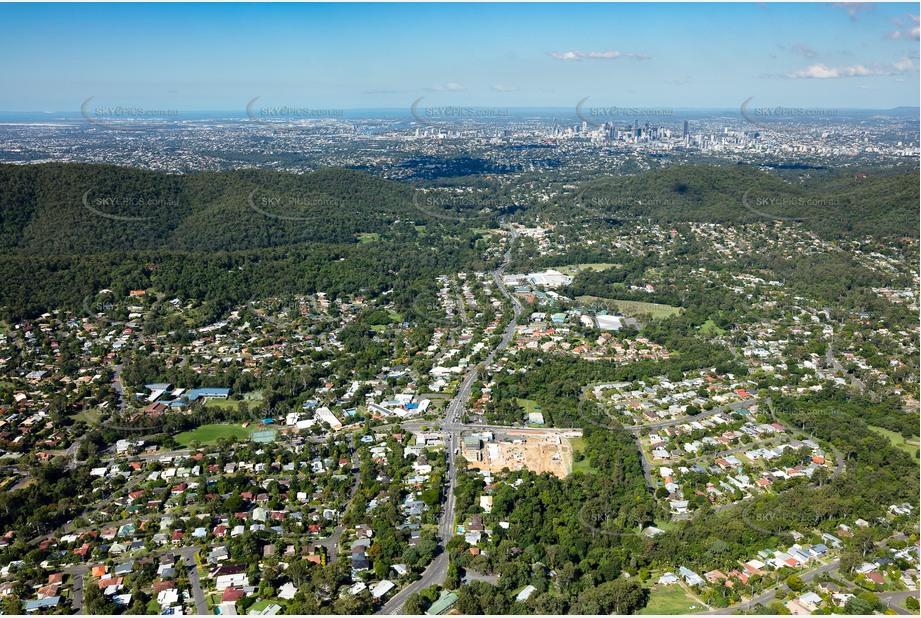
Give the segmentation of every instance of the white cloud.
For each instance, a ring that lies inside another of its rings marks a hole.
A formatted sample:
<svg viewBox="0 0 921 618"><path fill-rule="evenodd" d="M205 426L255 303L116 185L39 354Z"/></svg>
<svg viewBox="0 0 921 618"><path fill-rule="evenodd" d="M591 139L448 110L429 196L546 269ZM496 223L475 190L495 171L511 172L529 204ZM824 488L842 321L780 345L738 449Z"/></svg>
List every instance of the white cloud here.
<svg viewBox="0 0 921 618"><path fill-rule="evenodd" d="M906 57L890 65L881 65L869 67L862 64L858 64L842 67L830 67L821 63L817 63L805 68L788 73L787 77L795 79L829 79L855 77L880 76L900 74L915 68L914 62L910 58Z"/></svg>
<svg viewBox="0 0 921 618"><path fill-rule="evenodd" d="M885 36L889 39L896 40L912 40L916 41L921 40L921 29L919 29L919 16L915 15L908 15L913 24L903 28L901 22L894 20L900 28L890 32Z"/></svg>
<svg viewBox="0 0 921 618"><path fill-rule="evenodd" d="M904 72L911 70L915 68L913 61L909 57L905 57L893 64L893 68L897 71Z"/></svg>
<svg viewBox="0 0 921 618"><path fill-rule="evenodd" d="M561 60L581 60L582 54L578 52L572 51L567 52L549 52L549 55L556 59Z"/></svg>
<svg viewBox="0 0 921 618"><path fill-rule="evenodd" d="M457 92L466 91L466 87L460 84L451 82L447 84L434 86L431 90L438 92Z"/></svg>
<svg viewBox="0 0 921 618"><path fill-rule="evenodd" d="M602 59L608 59L619 58L622 54L618 51L605 51L603 52L588 52L584 55L589 58Z"/></svg>
<svg viewBox="0 0 921 618"><path fill-rule="evenodd" d="M812 79L825 79L842 77L838 69L831 68L821 63L817 63L809 67L792 72L788 74L789 77L799 79L809 78Z"/></svg>
<svg viewBox="0 0 921 618"><path fill-rule="evenodd" d="M492 86L492 90L496 92L516 92L520 89L514 86L508 86L497 84Z"/></svg>
<svg viewBox="0 0 921 618"><path fill-rule="evenodd" d="M583 52L571 50L563 52L553 51L547 53L552 57L559 60L570 61L580 61L584 59L617 59L623 57L631 58L639 60L644 60L652 58L648 54L633 52L628 52L624 53L616 50Z"/></svg>

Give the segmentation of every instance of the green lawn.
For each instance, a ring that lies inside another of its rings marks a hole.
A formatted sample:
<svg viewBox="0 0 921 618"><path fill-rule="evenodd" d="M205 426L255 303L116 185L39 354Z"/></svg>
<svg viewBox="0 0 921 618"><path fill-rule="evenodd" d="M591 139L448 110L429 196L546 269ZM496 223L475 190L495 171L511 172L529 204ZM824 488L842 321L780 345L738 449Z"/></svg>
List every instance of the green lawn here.
<svg viewBox="0 0 921 618"><path fill-rule="evenodd" d="M396 312L389 312L387 317L391 320L391 324L401 324L404 320L403 314ZM377 332L382 332L386 330L390 325L377 324L379 325L373 325L370 327L372 331Z"/></svg>
<svg viewBox="0 0 921 618"><path fill-rule="evenodd" d="M586 474L593 474L598 471L590 464L590 459L586 458L584 460L578 461L573 460L571 473L580 472ZM572 448L574 457L576 453L584 451L585 447L585 438L581 437L576 438L567 438L568 441Z"/></svg>
<svg viewBox="0 0 921 618"><path fill-rule="evenodd" d="M223 409L235 409L239 406L239 401L232 399L207 399L204 404L207 407L211 407Z"/></svg>
<svg viewBox="0 0 921 618"><path fill-rule="evenodd" d="M656 520L654 526L665 531L669 531L677 526L677 521L673 520Z"/></svg>
<svg viewBox="0 0 921 618"><path fill-rule="evenodd" d="M656 614L672 615L677 614L685 614L703 610L699 603L692 598L676 583L669 586L657 586L651 589L648 605L637 613L641 615Z"/></svg>
<svg viewBox="0 0 921 618"><path fill-rule="evenodd" d="M572 473L594 474L599 471L590 464L590 460L586 458L580 461L573 461L572 466Z"/></svg>
<svg viewBox="0 0 921 618"><path fill-rule="evenodd" d="M248 438L250 432L249 428L244 428L239 425L213 424L209 424L200 426L194 430L188 431L178 434L175 438L177 443L184 447L188 447L191 442L196 440L202 444L210 444L214 443L221 438L229 438L235 436L239 439L244 439Z"/></svg>
<svg viewBox="0 0 921 618"><path fill-rule="evenodd" d="M700 333L706 336L721 335L725 334L726 331L716 326L712 319L708 319L700 328Z"/></svg>
<svg viewBox="0 0 921 618"><path fill-rule="evenodd" d="M75 421L82 421L88 425L97 425L101 417L101 413L98 409L85 408L69 417Z"/></svg>
<svg viewBox="0 0 921 618"><path fill-rule="evenodd" d="M582 263L578 264L562 266L554 269L564 274L572 276L581 271L591 270L592 271L601 271L609 269L617 265L610 263Z"/></svg>
<svg viewBox="0 0 921 618"><path fill-rule="evenodd" d="M380 238L380 233L358 233L358 244L365 244L378 241Z"/></svg>
<svg viewBox="0 0 921 618"><path fill-rule="evenodd" d="M263 610L270 605L275 604L280 605L283 609L286 605L286 601L279 599L265 599L255 602L248 610L248 612L254 611L258 612Z"/></svg>
<svg viewBox="0 0 921 618"><path fill-rule="evenodd" d="M893 446L907 453L914 459L919 450L919 442L917 438L907 440L899 433L876 426L871 425L868 427L875 432L889 439Z"/></svg>
<svg viewBox="0 0 921 618"><path fill-rule="evenodd" d="M524 409L526 415L532 413L543 413L540 406L535 400L520 398L516 398L517 403ZM525 425L532 427L541 427L544 425L528 422L525 418Z"/></svg>
<svg viewBox="0 0 921 618"><path fill-rule="evenodd" d="M535 401L530 399L521 398L517 398L516 401L523 408L526 415L530 413L537 412L541 412L539 404Z"/></svg>
<svg viewBox="0 0 921 618"><path fill-rule="evenodd" d="M650 315L654 319L662 319L681 312L679 308L663 304L640 301L611 299L592 296L580 296L576 299L582 303L601 302L611 306L624 315L628 317L636 317L646 314Z"/></svg>

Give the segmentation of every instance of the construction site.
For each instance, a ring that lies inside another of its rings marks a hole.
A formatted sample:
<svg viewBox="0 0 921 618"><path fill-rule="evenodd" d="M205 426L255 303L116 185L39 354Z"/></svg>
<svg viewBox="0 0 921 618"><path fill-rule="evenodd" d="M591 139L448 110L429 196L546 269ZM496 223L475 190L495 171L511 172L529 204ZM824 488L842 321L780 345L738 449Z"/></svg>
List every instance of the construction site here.
<svg viewBox="0 0 921 618"><path fill-rule="evenodd" d="M469 468L498 472L506 468L512 471L527 469L536 473L548 472L563 479L572 472L573 451L569 438L580 438L583 432L579 429L507 429L500 432L484 431L462 436L461 452Z"/></svg>

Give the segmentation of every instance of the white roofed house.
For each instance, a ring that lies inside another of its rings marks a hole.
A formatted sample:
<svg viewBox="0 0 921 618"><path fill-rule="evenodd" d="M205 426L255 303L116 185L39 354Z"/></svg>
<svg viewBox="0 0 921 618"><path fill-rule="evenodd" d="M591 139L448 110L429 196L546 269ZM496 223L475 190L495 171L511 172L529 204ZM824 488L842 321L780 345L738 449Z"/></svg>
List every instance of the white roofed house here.
<svg viewBox="0 0 921 618"><path fill-rule="evenodd" d="M813 592L807 592L797 598L797 601L804 607L811 612L816 610L822 604L823 600L820 596Z"/></svg>
<svg viewBox="0 0 921 618"><path fill-rule="evenodd" d="M218 575L215 579L215 590L222 591L229 587L244 587L249 585L248 575L243 571L242 573L238 573Z"/></svg>
<svg viewBox="0 0 921 618"><path fill-rule="evenodd" d="M371 594L373 598L378 599L383 597L395 587L395 584L389 580L384 580L379 582L371 588Z"/></svg>
<svg viewBox="0 0 921 618"><path fill-rule="evenodd" d="M297 592L297 587L291 582L286 582L279 590L278 597L285 600L290 600L294 598Z"/></svg>
<svg viewBox="0 0 921 618"><path fill-rule="evenodd" d="M519 602L524 602L537 590L535 586L532 585L528 585L516 595L515 599Z"/></svg>
<svg viewBox="0 0 921 618"><path fill-rule="evenodd" d="M661 576L657 582L657 585L671 585L679 582L679 578L675 574L671 572L667 572Z"/></svg>
<svg viewBox="0 0 921 618"><path fill-rule="evenodd" d="M342 423L332 412L329 408L324 406L317 409L315 414L318 420L326 423L334 430L338 430L342 428Z"/></svg>

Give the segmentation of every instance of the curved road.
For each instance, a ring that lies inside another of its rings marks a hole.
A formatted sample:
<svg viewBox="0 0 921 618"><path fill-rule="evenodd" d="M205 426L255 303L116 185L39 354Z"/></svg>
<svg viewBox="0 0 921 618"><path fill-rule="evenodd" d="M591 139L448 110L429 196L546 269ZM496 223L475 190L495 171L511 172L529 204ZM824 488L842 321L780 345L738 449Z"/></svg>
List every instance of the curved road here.
<svg viewBox="0 0 921 618"><path fill-rule="evenodd" d="M899 604L910 596L919 599L919 590L908 590L906 591L880 592L876 593L881 601L898 614L903 615L918 615L918 611L912 611L904 608Z"/></svg>

